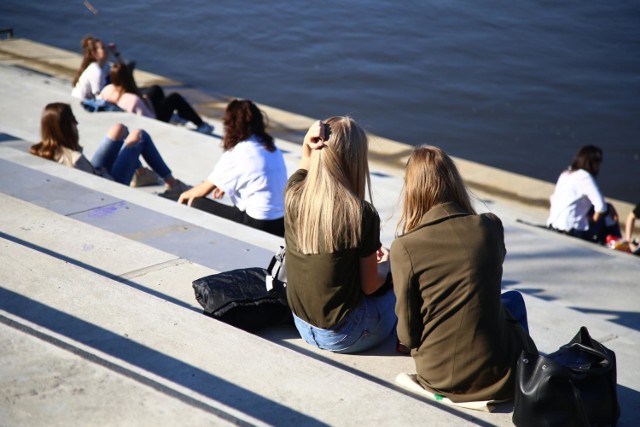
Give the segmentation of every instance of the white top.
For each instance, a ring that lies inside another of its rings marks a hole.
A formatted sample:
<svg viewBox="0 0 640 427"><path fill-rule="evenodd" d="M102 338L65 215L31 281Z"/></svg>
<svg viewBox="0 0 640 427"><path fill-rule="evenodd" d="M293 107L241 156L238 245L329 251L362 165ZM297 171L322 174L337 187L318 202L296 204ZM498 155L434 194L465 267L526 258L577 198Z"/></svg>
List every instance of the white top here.
<svg viewBox="0 0 640 427"><path fill-rule="evenodd" d="M230 198L234 206L245 212L252 218L260 220L270 220L282 218L284 214L284 189L287 179L286 167L282 153L278 148L273 152L268 152L255 136L251 136L250 138L237 144L234 148L223 153L207 180L225 192Z"/></svg>
<svg viewBox="0 0 640 427"><path fill-rule="evenodd" d="M569 231L572 229L583 231L589 229L589 219L587 216L592 204L596 212L605 212L607 208L604 198L600 191L594 178L590 173L582 169L574 171L566 171L561 174L556 184L554 192L550 198L550 214L547 220L547 224L558 230Z"/></svg>
<svg viewBox="0 0 640 427"><path fill-rule="evenodd" d="M101 68L97 62L92 62L82 73L78 81L70 94L75 97L82 100L94 99L99 94L106 84L108 75L110 71L110 63L105 63Z"/></svg>

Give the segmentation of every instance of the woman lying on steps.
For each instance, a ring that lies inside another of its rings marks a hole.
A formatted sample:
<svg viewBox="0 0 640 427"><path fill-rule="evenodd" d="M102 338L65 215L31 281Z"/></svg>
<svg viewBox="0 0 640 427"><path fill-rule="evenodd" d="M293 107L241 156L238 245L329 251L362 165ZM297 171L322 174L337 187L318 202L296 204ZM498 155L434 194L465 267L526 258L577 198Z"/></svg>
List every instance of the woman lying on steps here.
<svg viewBox="0 0 640 427"><path fill-rule="evenodd" d="M82 154L82 147L79 143L78 123L69 105L64 103L51 103L44 108L41 119L41 142L30 146L30 153L92 174L97 175L116 181L128 186L137 171L145 170L139 160L140 154L148 164L164 181L168 190L181 191L187 188L185 184L174 178L171 171L165 163L148 133L143 130L135 130L130 132L123 124L117 124L111 127L95 154L91 162Z"/></svg>
<svg viewBox="0 0 640 427"><path fill-rule="evenodd" d="M175 111L181 119L192 122L196 127L196 131L207 134L213 133L213 127L205 122L201 118L189 103L179 93L172 93L166 97L160 86L154 85L144 95L138 87L131 71L126 65L117 63L112 66L110 73L111 84L106 85L97 97L117 105L122 110L147 117L154 118L168 123Z"/></svg>

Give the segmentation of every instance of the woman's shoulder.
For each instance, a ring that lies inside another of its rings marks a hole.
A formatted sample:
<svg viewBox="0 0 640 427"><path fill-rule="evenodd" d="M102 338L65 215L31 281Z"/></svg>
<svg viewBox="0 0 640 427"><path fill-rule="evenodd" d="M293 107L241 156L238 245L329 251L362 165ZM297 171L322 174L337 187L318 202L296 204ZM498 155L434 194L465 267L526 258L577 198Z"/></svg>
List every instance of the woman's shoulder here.
<svg viewBox="0 0 640 427"><path fill-rule="evenodd" d="M363 217L364 216L379 216L378 212L374 205L366 200L362 200Z"/></svg>
<svg viewBox="0 0 640 427"><path fill-rule="evenodd" d="M88 162L82 153L83 152L78 151L65 147L61 147L56 153L54 157L54 160L63 165L70 167L76 167L79 165L84 166L84 164Z"/></svg>

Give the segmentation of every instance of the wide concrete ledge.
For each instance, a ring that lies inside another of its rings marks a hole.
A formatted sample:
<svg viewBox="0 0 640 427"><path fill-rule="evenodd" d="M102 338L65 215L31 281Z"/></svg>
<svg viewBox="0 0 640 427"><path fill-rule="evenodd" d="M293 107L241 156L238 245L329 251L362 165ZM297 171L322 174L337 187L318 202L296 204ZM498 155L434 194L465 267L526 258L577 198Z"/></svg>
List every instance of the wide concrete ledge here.
<svg viewBox="0 0 640 427"><path fill-rule="evenodd" d="M354 421L384 425L403 425L427 419L434 425L510 425L510 404L499 405L497 413L490 414L439 406L422 400L398 388L393 379L399 372L413 372L412 359L395 353L393 336L382 346L361 355L340 355L323 352L304 344L293 328L276 328L264 332L261 337L247 334L201 315L190 285L192 280L216 271L132 240L2 194L0 202L6 209L0 224L3 231L0 245L7 267L0 272L1 294L0 300L2 339L12 351L4 354L0 369L4 397L13 403L4 413L13 425L37 425L52 414L30 408L44 396L47 407L66 408L54 412L61 425L71 425L90 411L97 420L119 407L118 419L129 425L156 418L155 412L174 414L158 420L159 425L173 425L176 413L194 412L194 419L285 425L352 425ZM582 324L588 326L593 336L615 351L618 357L620 398L624 409L621 425L633 425L638 422L640 374L634 367L640 341L640 332L525 294L532 334L541 350L548 353L567 341ZM397 413L410 413L398 420Z"/></svg>
<svg viewBox="0 0 640 427"><path fill-rule="evenodd" d="M483 414L434 406L424 402L403 402L407 396L392 381L397 373L413 371L412 359L394 354L393 337L384 346L359 356L329 354L305 345L290 327L265 332L264 337L286 348L278 350L260 339L201 316L190 286L191 280L216 271L87 224L3 195L2 248L8 267L1 272L2 289L3 333L17 353L6 354L8 365L22 372L31 372L28 384L21 375L0 376L11 379L3 390L14 398L9 416L20 420L21 411L33 404L32 390L46 397L48 405L65 407L68 414L81 413L97 405L98 415L112 404L122 408L122 419L134 422L147 414L134 411L140 398L154 412L157 404L168 409L186 404L202 409L206 416L242 418L241 413L270 424L326 423L330 425L350 425L354 419L394 425L398 411L411 410L416 422L422 417L448 424L473 424L510 425L509 405L503 405L497 414ZM542 351L551 351L568 340L578 325L587 325L594 336L618 353L620 393L625 413L634 406L640 380L633 366L639 341L638 332L526 295L533 335ZM384 398L384 409L376 402L363 415L345 411L334 419L325 409L337 399L363 408L362 398L372 403ZM32 359L17 355L28 349L37 350L40 369L34 369ZM102 378L97 388L87 378ZM71 399L74 392L84 395L82 400ZM49 377L53 366L59 372L53 379ZM122 395L133 396L124 402ZM325 380L335 385L327 388Z"/></svg>

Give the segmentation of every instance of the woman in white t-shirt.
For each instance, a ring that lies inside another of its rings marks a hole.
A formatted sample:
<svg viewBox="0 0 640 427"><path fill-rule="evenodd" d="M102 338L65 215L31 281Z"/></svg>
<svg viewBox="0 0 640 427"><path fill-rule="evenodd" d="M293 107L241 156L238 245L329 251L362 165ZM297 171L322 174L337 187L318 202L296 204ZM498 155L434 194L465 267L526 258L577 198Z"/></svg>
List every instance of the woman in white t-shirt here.
<svg viewBox="0 0 640 427"><path fill-rule="evenodd" d="M591 145L585 145L578 151L570 167L561 174L556 184L554 192L550 198L550 214L547 220L547 226L554 230L587 240L604 243L607 235L621 236L618 220L618 216L612 205L607 204L595 180L599 172L603 156L602 150L598 147Z"/></svg>
<svg viewBox="0 0 640 427"><path fill-rule="evenodd" d="M287 173L282 152L275 146L273 137L266 132L263 114L255 104L249 100L236 100L229 102L224 115L224 135L222 143L224 152L208 178L200 184L179 195L178 201L219 216L280 236L284 236L284 189L287 179ZM225 194L229 196L233 206L222 204L207 198L210 193L214 199L221 199ZM175 198L170 193L164 197Z"/></svg>
<svg viewBox="0 0 640 427"><path fill-rule="evenodd" d="M82 41L83 57L81 65L76 74L72 82L73 87L72 92L72 96L81 100L94 100L106 84L110 69L110 65L108 62L108 53L103 42L99 39L91 36L85 36Z"/></svg>

